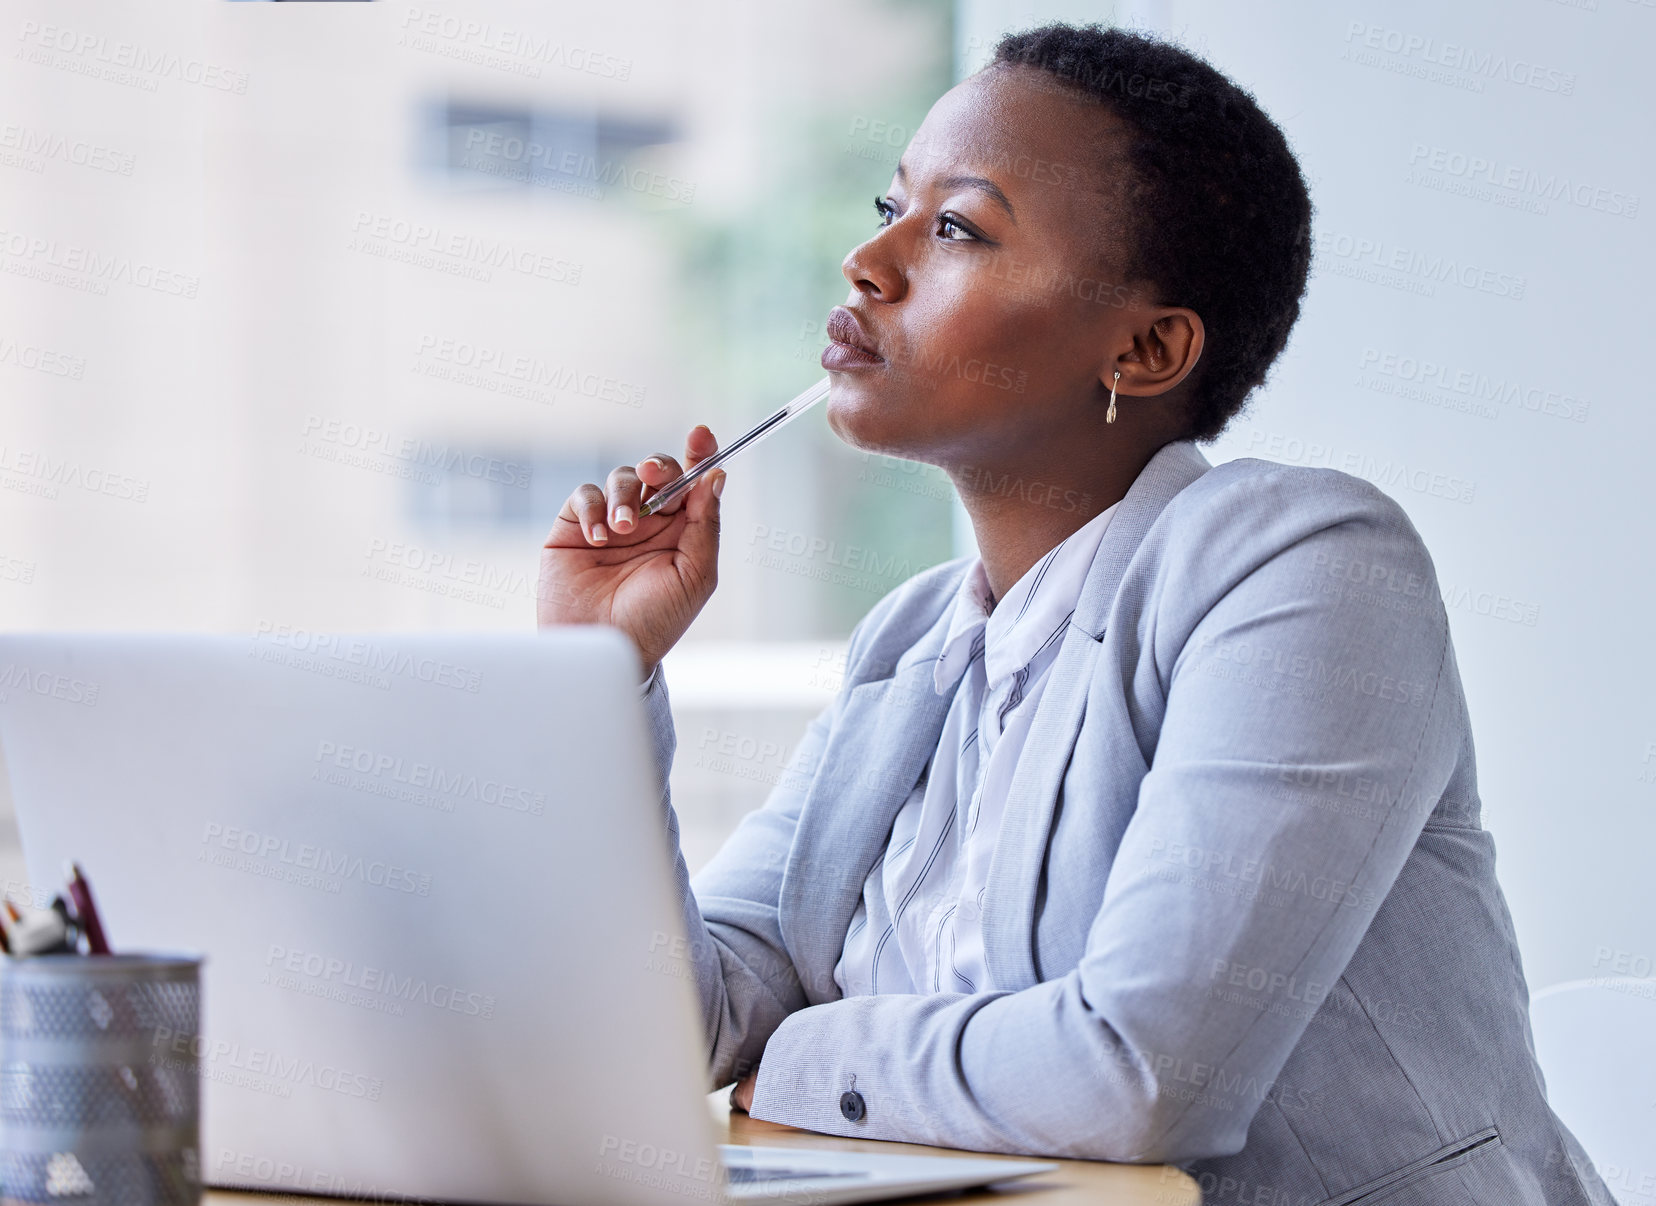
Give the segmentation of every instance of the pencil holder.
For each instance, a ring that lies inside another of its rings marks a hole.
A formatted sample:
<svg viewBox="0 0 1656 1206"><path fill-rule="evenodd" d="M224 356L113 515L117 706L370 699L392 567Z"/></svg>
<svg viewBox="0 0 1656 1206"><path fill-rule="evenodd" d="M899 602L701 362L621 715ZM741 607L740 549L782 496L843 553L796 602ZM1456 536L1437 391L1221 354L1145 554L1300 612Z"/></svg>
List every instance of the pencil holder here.
<svg viewBox="0 0 1656 1206"><path fill-rule="evenodd" d="M50 955L0 960L0 1187L7 1202L48 1202L78 1206L196 1206L201 1197L199 1147L200 960L192 957Z"/></svg>

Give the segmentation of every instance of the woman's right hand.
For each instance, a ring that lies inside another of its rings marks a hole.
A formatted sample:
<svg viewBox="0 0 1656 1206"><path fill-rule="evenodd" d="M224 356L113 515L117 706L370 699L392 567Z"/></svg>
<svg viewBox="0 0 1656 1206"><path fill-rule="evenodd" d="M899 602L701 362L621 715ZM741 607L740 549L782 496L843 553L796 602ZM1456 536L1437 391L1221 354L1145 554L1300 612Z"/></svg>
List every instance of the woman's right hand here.
<svg viewBox="0 0 1656 1206"><path fill-rule="evenodd" d="M537 597L537 626L605 622L624 631L638 647L646 680L663 655L676 644L716 588L720 493L726 473L716 468L682 497L660 511L638 520L639 502L717 452L717 441L703 424L687 435L683 463L662 453L631 466L619 466L609 475L605 488L589 482L576 488L563 505L544 544L540 560Z"/></svg>

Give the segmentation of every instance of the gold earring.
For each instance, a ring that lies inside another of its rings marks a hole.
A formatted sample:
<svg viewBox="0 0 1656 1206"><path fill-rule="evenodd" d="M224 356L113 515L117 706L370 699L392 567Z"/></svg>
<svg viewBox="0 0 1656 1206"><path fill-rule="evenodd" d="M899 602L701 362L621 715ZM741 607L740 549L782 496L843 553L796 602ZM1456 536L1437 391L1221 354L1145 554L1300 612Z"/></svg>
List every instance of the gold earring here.
<svg viewBox="0 0 1656 1206"><path fill-rule="evenodd" d="M1106 416L1106 423L1114 423L1116 416L1116 384L1119 380L1120 374L1118 370L1114 375L1111 392L1109 406Z"/></svg>

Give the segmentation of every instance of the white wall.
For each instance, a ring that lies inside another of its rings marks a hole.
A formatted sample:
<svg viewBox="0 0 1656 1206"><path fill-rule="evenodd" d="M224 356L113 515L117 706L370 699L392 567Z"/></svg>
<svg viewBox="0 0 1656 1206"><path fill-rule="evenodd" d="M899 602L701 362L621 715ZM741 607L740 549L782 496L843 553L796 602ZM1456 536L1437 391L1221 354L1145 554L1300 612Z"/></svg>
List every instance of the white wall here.
<svg viewBox="0 0 1656 1206"><path fill-rule="evenodd" d="M1532 988L1620 972L1651 976L1656 936L1649 864L1656 841L1656 665L1649 620L1656 575L1649 525L1656 494L1648 457L1656 425L1646 352L1651 313L1645 294L1656 274L1656 174L1651 153L1651 114L1656 111L1656 0L1397 0L1384 4L1170 0L1126 6L962 0L959 50L965 70L980 65L998 33L1049 19L1117 21L1176 36L1252 92L1286 131L1312 186L1318 251L1306 307L1285 359L1247 414L1207 454L1216 462L1246 456L1340 468L1375 481L1404 506L1433 552L1475 729L1482 796Z"/></svg>

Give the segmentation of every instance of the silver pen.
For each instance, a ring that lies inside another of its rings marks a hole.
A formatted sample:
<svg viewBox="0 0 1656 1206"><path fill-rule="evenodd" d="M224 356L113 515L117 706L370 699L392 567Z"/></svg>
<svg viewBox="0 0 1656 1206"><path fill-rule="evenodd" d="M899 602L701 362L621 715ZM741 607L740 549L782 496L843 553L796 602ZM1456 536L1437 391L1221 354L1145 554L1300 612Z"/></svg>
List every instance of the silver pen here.
<svg viewBox="0 0 1656 1206"><path fill-rule="evenodd" d="M808 388L785 406L765 419L752 429L643 501L639 510L640 518L654 513L688 492L700 478L744 449L757 443L828 396L831 379L824 378Z"/></svg>

